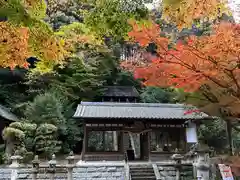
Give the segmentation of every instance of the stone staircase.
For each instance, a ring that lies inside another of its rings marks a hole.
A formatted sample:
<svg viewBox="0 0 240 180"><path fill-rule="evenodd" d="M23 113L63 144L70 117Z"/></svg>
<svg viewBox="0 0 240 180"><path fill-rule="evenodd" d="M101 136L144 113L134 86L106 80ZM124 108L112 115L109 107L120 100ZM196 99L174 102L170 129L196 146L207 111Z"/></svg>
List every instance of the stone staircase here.
<svg viewBox="0 0 240 180"><path fill-rule="evenodd" d="M152 165L131 165L129 166L130 170L130 174L131 180L156 180L155 174L153 169Z"/></svg>

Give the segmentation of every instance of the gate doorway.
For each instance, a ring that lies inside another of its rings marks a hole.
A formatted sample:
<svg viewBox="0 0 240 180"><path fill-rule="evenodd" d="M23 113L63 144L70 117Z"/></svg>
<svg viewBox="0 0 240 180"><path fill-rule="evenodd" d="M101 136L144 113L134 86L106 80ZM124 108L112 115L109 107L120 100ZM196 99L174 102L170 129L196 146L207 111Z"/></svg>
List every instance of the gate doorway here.
<svg viewBox="0 0 240 180"><path fill-rule="evenodd" d="M149 137L148 132L146 133L141 134L133 133L128 133L129 141L129 148L127 150L127 154L129 162L130 161L148 161L149 159Z"/></svg>

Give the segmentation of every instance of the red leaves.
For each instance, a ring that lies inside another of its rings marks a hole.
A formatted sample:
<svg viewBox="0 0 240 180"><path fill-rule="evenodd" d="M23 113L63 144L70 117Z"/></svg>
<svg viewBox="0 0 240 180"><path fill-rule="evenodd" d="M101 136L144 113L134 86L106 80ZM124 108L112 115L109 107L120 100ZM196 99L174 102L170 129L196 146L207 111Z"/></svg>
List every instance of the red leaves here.
<svg viewBox="0 0 240 180"><path fill-rule="evenodd" d="M146 25L142 25L144 24L139 25L135 22L130 22L131 26L132 24L133 29L132 31L128 33L128 36L132 38L135 42L137 42L143 47L145 47L150 43L157 41L159 45L160 44L163 45L164 48L168 48L167 47L169 40L166 38L164 38L160 37L160 33L161 31L158 25L153 23L154 24Z"/></svg>
<svg viewBox="0 0 240 180"><path fill-rule="evenodd" d="M200 110L196 109L192 110L186 110L188 111L184 112L184 115L187 115L195 113L200 113Z"/></svg>
<svg viewBox="0 0 240 180"><path fill-rule="evenodd" d="M157 44L157 51L159 58L153 58L152 61L140 67L138 66L127 67L136 71L137 77L144 78L146 85L169 86L181 87L188 91L195 91L199 89L199 87L209 81L213 82L219 87L224 88L228 88L230 83L235 89L234 81L240 84L240 71L237 71L236 67L239 63L240 59L239 55L240 53L240 29L238 25L227 23L223 23L214 27L215 32L209 36L200 36L202 37L191 36L186 39L186 44L179 40L176 44L175 49L168 49L169 39L160 36L160 28L156 25L153 24L148 27L141 26L134 24L133 29L129 34L129 36L145 48L150 42ZM233 69L233 76L231 77L228 71Z"/></svg>
<svg viewBox="0 0 240 180"><path fill-rule="evenodd" d="M178 41L176 45L176 49L179 51L182 51L184 47L183 43L180 41Z"/></svg>

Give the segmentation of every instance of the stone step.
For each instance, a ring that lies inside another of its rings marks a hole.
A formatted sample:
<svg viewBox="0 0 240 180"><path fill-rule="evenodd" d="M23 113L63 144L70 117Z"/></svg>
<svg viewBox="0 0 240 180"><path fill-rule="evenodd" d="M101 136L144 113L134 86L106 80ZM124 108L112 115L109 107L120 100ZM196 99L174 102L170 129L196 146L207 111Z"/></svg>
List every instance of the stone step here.
<svg viewBox="0 0 240 180"><path fill-rule="evenodd" d="M154 171L152 170L130 170L131 173L154 173Z"/></svg>
<svg viewBox="0 0 240 180"><path fill-rule="evenodd" d="M131 180L156 180L155 174L153 169L152 165L130 165L130 170Z"/></svg>
<svg viewBox="0 0 240 180"><path fill-rule="evenodd" d="M156 177L154 176L151 176L147 177L132 177L131 180L156 180Z"/></svg>
<svg viewBox="0 0 240 180"><path fill-rule="evenodd" d="M129 167L134 168L152 168L152 165L129 165Z"/></svg>
<svg viewBox="0 0 240 180"><path fill-rule="evenodd" d="M136 166L136 167L131 166L128 168L133 169L153 169L153 167L140 167Z"/></svg>
<svg viewBox="0 0 240 180"><path fill-rule="evenodd" d="M146 171L148 170L140 170L134 171L136 170L130 170L131 173L154 173L154 171L152 170Z"/></svg>
<svg viewBox="0 0 240 180"><path fill-rule="evenodd" d="M156 174L152 171L147 171L149 172L145 171L130 171L131 174Z"/></svg>
<svg viewBox="0 0 240 180"><path fill-rule="evenodd" d="M131 176L135 176L133 177L138 176L152 176L153 175L154 176L155 175L154 172L131 172Z"/></svg>

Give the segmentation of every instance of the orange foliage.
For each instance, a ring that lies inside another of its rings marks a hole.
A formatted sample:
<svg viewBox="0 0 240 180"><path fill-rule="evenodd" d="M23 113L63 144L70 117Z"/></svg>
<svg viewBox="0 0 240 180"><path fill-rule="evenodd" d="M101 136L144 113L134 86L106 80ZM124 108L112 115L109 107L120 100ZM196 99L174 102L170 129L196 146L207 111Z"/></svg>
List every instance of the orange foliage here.
<svg viewBox="0 0 240 180"><path fill-rule="evenodd" d="M218 87L226 89L233 95L239 98L240 96L240 38L240 27L238 24L222 23L214 26L214 33L209 36L203 36L199 37L193 36L187 38L186 41L178 41L174 48L168 49L168 39L160 36L160 28L154 24L149 27L141 27L134 23L133 24L133 29L128 35L142 46L146 46L150 43L155 43L158 47L157 52L159 57L155 57L143 65L139 66L133 65L125 62L123 66L134 70L137 77L145 79L145 85L170 86L174 86L178 88L184 88L185 90L192 91L198 90L200 86L210 81L215 83Z"/></svg>
<svg viewBox="0 0 240 180"><path fill-rule="evenodd" d="M29 33L28 28L24 27L18 27L20 28L15 27L9 23L7 22L0 22L0 66L5 67L9 67L14 68L17 64L21 67L25 67L25 69L28 65L25 60L28 56L29 58L28 43Z"/></svg>
<svg viewBox="0 0 240 180"><path fill-rule="evenodd" d="M27 27L19 27L12 24L6 21L7 22L0 22L0 66L5 67L9 67L13 70L17 65L24 68L28 68L28 64L25 60L31 56L34 56L44 61L49 61L60 62L64 58L65 52L60 43L58 39L52 35L42 33L37 29L30 29Z"/></svg>

